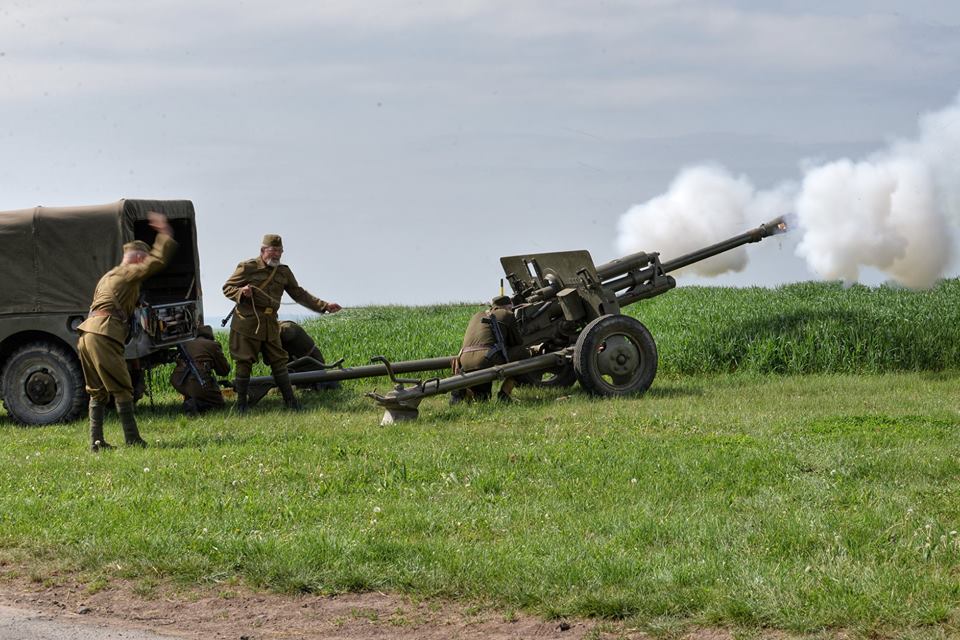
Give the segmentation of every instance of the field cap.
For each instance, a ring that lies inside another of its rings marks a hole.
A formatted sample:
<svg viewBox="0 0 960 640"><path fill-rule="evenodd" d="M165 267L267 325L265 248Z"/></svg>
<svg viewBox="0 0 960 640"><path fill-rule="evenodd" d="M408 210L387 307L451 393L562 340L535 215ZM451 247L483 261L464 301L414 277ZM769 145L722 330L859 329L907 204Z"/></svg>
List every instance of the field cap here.
<svg viewBox="0 0 960 640"><path fill-rule="evenodd" d="M492 299L492 306L498 306L503 307L512 304L511 297L504 295L500 295Z"/></svg>
<svg viewBox="0 0 960 640"><path fill-rule="evenodd" d="M281 236L274 234L267 234L263 236L262 247L272 247L283 248Z"/></svg>
<svg viewBox="0 0 960 640"><path fill-rule="evenodd" d="M139 240L136 240L131 242L125 243L122 248L124 253L136 251L147 253L151 252L150 251L150 246L143 241Z"/></svg>

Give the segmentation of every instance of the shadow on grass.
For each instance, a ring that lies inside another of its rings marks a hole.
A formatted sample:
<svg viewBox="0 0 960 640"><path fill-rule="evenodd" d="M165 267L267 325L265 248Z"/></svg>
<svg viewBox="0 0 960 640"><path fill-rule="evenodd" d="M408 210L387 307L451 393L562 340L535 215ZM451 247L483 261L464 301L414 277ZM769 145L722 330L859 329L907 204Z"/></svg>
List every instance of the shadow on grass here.
<svg viewBox="0 0 960 640"><path fill-rule="evenodd" d="M704 392L702 387L687 384L673 385L669 384L662 386L654 382L654 385L644 393L641 397L662 398L677 398L703 396Z"/></svg>

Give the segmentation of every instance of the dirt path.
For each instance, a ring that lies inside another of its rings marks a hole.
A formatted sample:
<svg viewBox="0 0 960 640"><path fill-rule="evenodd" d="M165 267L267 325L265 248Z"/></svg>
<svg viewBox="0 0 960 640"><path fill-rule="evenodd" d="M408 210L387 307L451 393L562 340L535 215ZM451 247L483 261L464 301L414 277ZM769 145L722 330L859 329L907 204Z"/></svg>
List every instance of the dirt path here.
<svg viewBox="0 0 960 640"><path fill-rule="evenodd" d="M113 626L89 620L72 619L68 614L53 614L38 610L29 610L0 606L0 637L4 640L168 640L177 636L161 635L151 632L130 629L128 625ZM73 618L80 618L80 615L74 614Z"/></svg>
<svg viewBox="0 0 960 640"><path fill-rule="evenodd" d="M592 621L546 621L526 615L467 608L461 605L433 601L420 602L396 596L379 594L353 594L333 597L260 594L233 587L185 592L158 585L147 598L136 593L132 584L117 583L91 594L90 587L60 576L42 583L0 574L0 637L4 640L115 640L159 640L172 638L241 640L320 639L367 640L390 638L438 640L451 638L505 640L536 638L564 640L627 638L638 639L646 636L619 626ZM699 640L718 640L731 637L728 633L700 632L691 635Z"/></svg>

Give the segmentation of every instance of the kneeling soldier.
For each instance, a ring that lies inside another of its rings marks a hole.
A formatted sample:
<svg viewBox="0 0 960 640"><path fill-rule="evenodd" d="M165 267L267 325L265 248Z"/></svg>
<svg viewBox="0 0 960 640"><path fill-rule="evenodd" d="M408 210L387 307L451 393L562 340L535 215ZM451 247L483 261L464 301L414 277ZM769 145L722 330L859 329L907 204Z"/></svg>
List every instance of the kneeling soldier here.
<svg viewBox="0 0 960 640"><path fill-rule="evenodd" d="M124 355L124 346L128 336L131 319L139 296L141 282L164 268L176 250L177 244L173 239L173 232L164 214L152 212L148 214L149 225L158 233L152 248L140 240L124 244L122 263L104 274L97 284L88 317L78 328L79 333L78 350L84 375L87 392L90 396L89 411L92 451L113 448L105 441L103 431L104 409L112 394L121 422L126 444L130 445L147 446L139 433L134 412L133 386Z"/></svg>
<svg viewBox="0 0 960 640"><path fill-rule="evenodd" d="M509 296L498 296L492 300L491 309L476 313L469 321L458 358L459 370L465 373L528 358L530 353L522 344L522 340L513 311L513 306ZM490 399L492 392L492 382L486 382L451 394L451 404L471 397L480 400ZM502 401L511 401L510 395L515 384L514 378L508 378L503 381L497 398Z"/></svg>
<svg viewBox="0 0 960 640"><path fill-rule="evenodd" d="M220 344L214 337L211 326L205 325L199 328L196 339L181 344L183 350L177 357L176 366L170 378L170 384L184 396L183 411L190 415L203 413L210 410L223 408L225 404L217 376L226 376L231 368Z"/></svg>
<svg viewBox="0 0 960 640"><path fill-rule="evenodd" d="M288 366L291 372L299 372L318 371L323 369L321 365L325 364L324 356L310 335L296 322L286 320L280 322L280 334L282 347L288 354ZM341 385L336 381L329 382L299 383L295 386L301 389L321 390L338 389ZM304 358L309 358L313 361L306 361L296 365L296 368L291 368L291 364Z"/></svg>
<svg viewBox="0 0 960 640"><path fill-rule="evenodd" d="M287 408L296 409L300 406L292 388L287 367L288 356L282 347L277 313L283 293L287 293L298 303L317 313L334 313L341 309L340 305L319 299L300 287L290 268L280 262L283 251L281 236L272 234L264 235L259 257L241 262L223 286L225 296L236 302L231 325L230 352L236 364L234 387L237 395L236 410L242 414L247 410L249 382L253 364L262 352L265 363L270 366L274 380L282 395Z"/></svg>

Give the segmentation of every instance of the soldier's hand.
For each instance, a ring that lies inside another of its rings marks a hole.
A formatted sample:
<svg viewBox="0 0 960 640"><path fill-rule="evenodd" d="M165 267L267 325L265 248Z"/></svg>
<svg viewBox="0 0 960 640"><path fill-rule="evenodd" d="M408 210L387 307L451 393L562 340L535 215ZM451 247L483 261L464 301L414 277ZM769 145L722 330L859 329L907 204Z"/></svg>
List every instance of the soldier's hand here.
<svg viewBox="0 0 960 640"><path fill-rule="evenodd" d="M253 290L249 284L243 287L239 290L242 297L248 297L248 298L253 296Z"/></svg>
<svg viewBox="0 0 960 640"><path fill-rule="evenodd" d="M173 231L168 221L168 219L164 214L157 212L148 212L147 215L149 226L159 234L164 234L173 237Z"/></svg>
<svg viewBox="0 0 960 640"><path fill-rule="evenodd" d="M339 304L330 302L332 303L327 303L325 311L327 313L334 313L339 311L343 308Z"/></svg>

